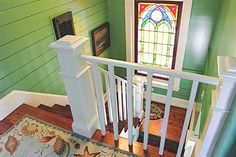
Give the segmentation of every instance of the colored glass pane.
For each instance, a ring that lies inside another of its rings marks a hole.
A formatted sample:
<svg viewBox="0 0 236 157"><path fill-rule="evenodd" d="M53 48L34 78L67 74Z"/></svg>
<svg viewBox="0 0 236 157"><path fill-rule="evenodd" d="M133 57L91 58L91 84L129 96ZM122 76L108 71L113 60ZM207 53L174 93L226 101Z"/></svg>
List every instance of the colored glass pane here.
<svg viewBox="0 0 236 157"><path fill-rule="evenodd" d="M137 15L136 19L138 20L137 33L137 48L137 62L142 64L146 64L153 65L166 68L173 68L174 51L177 28L178 19L178 15L179 3L171 3L169 4L165 2L160 3L146 2L139 2L137 9ZM140 70L139 73L143 73Z"/></svg>

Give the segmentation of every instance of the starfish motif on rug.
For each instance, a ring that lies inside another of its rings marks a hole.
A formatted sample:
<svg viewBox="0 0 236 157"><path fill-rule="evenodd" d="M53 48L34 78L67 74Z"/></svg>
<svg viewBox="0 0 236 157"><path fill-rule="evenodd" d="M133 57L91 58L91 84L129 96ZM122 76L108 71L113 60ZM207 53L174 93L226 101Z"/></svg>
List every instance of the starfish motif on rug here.
<svg viewBox="0 0 236 157"><path fill-rule="evenodd" d="M86 146L84 150L84 154L82 155L78 154L74 154L75 157L95 157L101 153L99 152L90 154L89 149L88 151L88 146Z"/></svg>

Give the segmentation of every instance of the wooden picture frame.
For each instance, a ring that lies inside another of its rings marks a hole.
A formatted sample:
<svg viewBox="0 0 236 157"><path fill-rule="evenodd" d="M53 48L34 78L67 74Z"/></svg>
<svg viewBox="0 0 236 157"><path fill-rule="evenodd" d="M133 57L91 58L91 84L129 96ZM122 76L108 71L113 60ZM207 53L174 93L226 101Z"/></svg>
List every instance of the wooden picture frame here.
<svg viewBox="0 0 236 157"><path fill-rule="evenodd" d="M92 31L92 44L93 48L94 56L98 56L99 55L107 49L110 45L110 32L109 23L106 23L102 25Z"/></svg>

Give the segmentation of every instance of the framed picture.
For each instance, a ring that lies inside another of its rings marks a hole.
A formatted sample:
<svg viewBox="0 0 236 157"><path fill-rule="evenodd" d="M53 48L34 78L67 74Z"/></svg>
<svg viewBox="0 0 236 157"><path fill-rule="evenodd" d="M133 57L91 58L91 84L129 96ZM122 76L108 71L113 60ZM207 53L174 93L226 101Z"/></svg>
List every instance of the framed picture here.
<svg viewBox="0 0 236 157"><path fill-rule="evenodd" d="M73 20L72 12L70 11L68 12L67 12L52 19L53 24L56 37L56 39L59 39L66 35L75 35L75 31L74 27Z"/></svg>
<svg viewBox="0 0 236 157"><path fill-rule="evenodd" d="M109 23L105 23L94 30L92 32L92 42L94 55L97 56L99 55L110 46L110 36Z"/></svg>

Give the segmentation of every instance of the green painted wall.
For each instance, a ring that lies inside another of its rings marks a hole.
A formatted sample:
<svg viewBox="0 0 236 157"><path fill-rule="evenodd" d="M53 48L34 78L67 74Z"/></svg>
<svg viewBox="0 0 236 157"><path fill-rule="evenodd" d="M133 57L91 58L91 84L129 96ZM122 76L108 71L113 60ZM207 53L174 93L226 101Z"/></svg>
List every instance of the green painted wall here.
<svg viewBox="0 0 236 157"><path fill-rule="evenodd" d="M109 0L107 1L108 7L108 13L110 25L111 31L110 29L111 39L111 58L115 59L124 60L125 62L126 58L126 49L125 30L125 1L123 0ZM116 74L121 76L125 77L125 70L120 68L116 68L115 70Z"/></svg>
<svg viewBox="0 0 236 157"><path fill-rule="evenodd" d="M216 24L218 20L219 9L221 5L221 0L193 0L193 4L191 17L190 22L190 27L188 36L188 40L186 48L184 63L184 67L183 70L190 70L190 72L209 75L206 71L207 58L210 48L210 43L213 37L213 32L215 29ZM197 101L202 103L202 110L201 119L199 123L200 125L200 130L199 134L201 133L205 123L207 115L208 114L211 102L211 91L216 87L204 84L200 84L197 95Z"/></svg>
<svg viewBox="0 0 236 157"><path fill-rule="evenodd" d="M59 67L55 52L51 49L47 48L49 44L55 41L53 30L50 19L67 11L72 11L74 19L76 34L84 36L90 36L90 31L109 20L107 15L108 11L107 2L106 0L33 0L23 0L17 1L1 0L0 11L0 88L0 98L1 98L13 90L21 90L60 94L65 94L65 91L62 78L59 74ZM109 58L109 49L101 55Z"/></svg>
<svg viewBox="0 0 236 157"><path fill-rule="evenodd" d="M234 19L235 12L234 8L236 5L236 3L230 0L229 0L222 2L221 6L219 9L217 16L217 21L216 25L215 30L212 36L211 42L209 46L209 51L205 70L205 74L207 75L214 76L218 76L217 69L217 64L216 60L218 55L228 56L232 56L236 57L236 48L235 44L236 40L235 36L236 32L235 29L236 23ZM206 93L203 99L204 105L203 103L201 122L201 131L203 128L210 108L211 100L211 92L213 88L205 86L203 89Z"/></svg>
<svg viewBox="0 0 236 157"><path fill-rule="evenodd" d="M236 12L235 8L236 6L236 1L234 0L224 0L226 1L222 2L222 6L219 11L219 17L218 15L217 23L210 46L206 69L206 72L208 75L215 76L217 75L217 71L216 67L217 67L216 59L217 55L222 55L236 57L236 22L235 18ZM236 110L236 95L232 104L231 112L227 118L222 131L218 140L216 147L212 156L217 157L231 157L235 156L236 152L235 146L236 146Z"/></svg>

